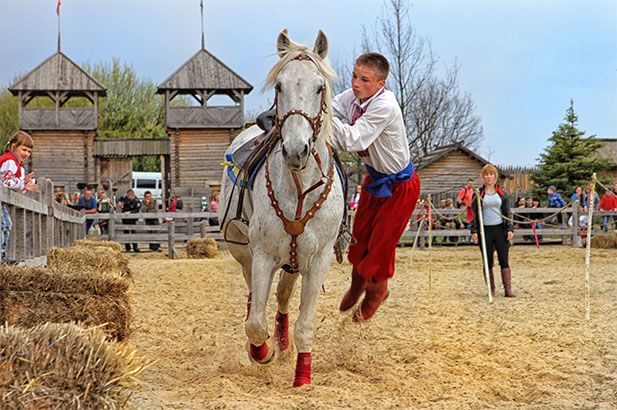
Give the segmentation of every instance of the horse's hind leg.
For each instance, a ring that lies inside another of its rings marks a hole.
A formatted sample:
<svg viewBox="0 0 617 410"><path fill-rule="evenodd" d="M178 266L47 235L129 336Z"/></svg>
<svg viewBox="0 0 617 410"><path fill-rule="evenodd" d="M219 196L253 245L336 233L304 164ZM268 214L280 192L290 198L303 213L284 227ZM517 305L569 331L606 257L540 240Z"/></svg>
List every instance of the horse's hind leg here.
<svg viewBox="0 0 617 410"><path fill-rule="evenodd" d="M247 299L246 314L246 319L248 319L249 314L251 306L252 292L251 284L252 272L252 254L248 246L244 245L229 244L229 248L230 252L235 259L241 264L242 268L242 273L246 283L248 291Z"/></svg>
<svg viewBox="0 0 617 410"><path fill-rule="evenodd" d="M280 352L284 352L289 346L289 337L288 326L289 328L288 313L289 303L292 295L295 283L299 275L298 273L291 274L281 270L277 290L277 296L278 310L275 319L275 339L277 342Z"/></svg>
<svg viewBox="0 0 617 410"><path fill-rule="evenodd" d="M269 347L267 342L268 336L268 329L266 317L266 310L267 300L271 287L272 281L276 268L271 260L263 254L254 254L253 260L251 284L252 296L250 310L247 321L245 323L245 331L249 340L249 353L252 360L262 364L270 362L273 356L273 352Z"/></svg>

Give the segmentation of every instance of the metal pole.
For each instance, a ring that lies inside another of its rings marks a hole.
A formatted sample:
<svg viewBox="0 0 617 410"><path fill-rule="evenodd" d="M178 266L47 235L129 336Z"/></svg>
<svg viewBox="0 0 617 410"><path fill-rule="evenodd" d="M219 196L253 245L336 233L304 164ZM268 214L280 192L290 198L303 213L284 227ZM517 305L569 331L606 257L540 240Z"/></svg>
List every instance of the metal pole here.
<svg viewBox="0 0 617 410"><path fill-rule="evenodd" d="M484 228L483 225L483 221L482 204L479 189L476 189L477 202L478 206L478 220L481 238L481 245L485 277L486 287L487 285L489 303L493 303L493 299L490 284L489 274L488 259L486 249Z"/></svg>

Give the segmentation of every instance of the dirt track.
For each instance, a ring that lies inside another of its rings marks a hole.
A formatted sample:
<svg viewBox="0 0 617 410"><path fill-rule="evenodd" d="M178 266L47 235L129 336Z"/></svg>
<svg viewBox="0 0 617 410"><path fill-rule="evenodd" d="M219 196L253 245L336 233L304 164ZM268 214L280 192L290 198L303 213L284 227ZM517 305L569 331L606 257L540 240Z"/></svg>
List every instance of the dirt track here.
<svg viewBox="0 0 617 410"><path fill-rule="evenodd" d="M245 288L239 267L227 253L213 260L167 260L158 254L133 257L130 265L136 274L133 295L135 322L131 341L146 357L159 361L142 375L142 384L131 402L138 409L267 408L543 408L617 408L617 250L593 250L591 263L591 321L584 321L584 250L559 246L529 247L518 246L512 249L511 260L516 299L504 299L501 291L493 304L488 304L481 272L480 254L476 248L433 248L431 265L428 251L415 251L410 269L411 248L398 251L397 274L391 284L391 296L372 320L359 326L337 311L338 303L348 284L349 265L333 265L320 298L313 355L313 385L292 389L295 352L262 369L249 363L244 347ZM269 308L272 327L276 303L272 297ZM289 312L292 323L298 315L296 307ZM433 290L428 290L430 265ZM298 306L298 291L291 305Z"/></svg>

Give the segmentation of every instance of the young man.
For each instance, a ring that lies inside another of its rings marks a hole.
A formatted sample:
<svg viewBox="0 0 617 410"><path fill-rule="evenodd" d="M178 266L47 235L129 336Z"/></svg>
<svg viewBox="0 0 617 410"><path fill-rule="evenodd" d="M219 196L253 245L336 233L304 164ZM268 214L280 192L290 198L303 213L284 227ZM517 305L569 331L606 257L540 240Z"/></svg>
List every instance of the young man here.
<svg viewBox="0 0 617 410"><path fill-rule="evenodd" d="M393 93L384 88L389 71L389 63L385 57L377 53L364 53L356 61L352 76L352 88L334 97L332 104L334 109L332 145L335 149L358 153L367 170L353 228L353 235L357 242L350 247L348 258L353 265L351 285L340 304L340 311L352 309L364 292L364 298L360 306L354 313L353 317L356 322L369 319L389 294L387 280L393 276L396 246L414 210L420 191L420 182L411 162L407 138L400 107Z"/></svg>

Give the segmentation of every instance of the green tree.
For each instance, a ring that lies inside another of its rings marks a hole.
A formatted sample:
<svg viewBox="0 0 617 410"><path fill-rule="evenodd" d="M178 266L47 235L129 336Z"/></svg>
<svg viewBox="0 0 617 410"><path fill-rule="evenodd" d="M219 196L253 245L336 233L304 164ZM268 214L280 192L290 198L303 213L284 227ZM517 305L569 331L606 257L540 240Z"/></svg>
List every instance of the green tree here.
<svg viewBox="0 0 617 410"><path fill-rule="evenodd" d="M554 185L561 194L568 193L574 190L576 186L583 186L590 181L592 174L606 170L611 165L609 159L599 158L594 154L601 146L601 142L597 141L594 136L584 138L585 132L577 129L578 117L574 110L573 100L570 100L570 105L567 110L564 121L552 135L549 140L552 144L546 148L540 156L538 169L532 173L531 177L537 187L535 191L541 196L545 196L547 186Z"/></svg>
<svg viewBox="0 0 617 410"><path fill-rule="evenodd" d="M7 140L19 129L18 120L18 103L17 98L12 95L6 88L0 88L0 143L3 147Z"/></svg>

